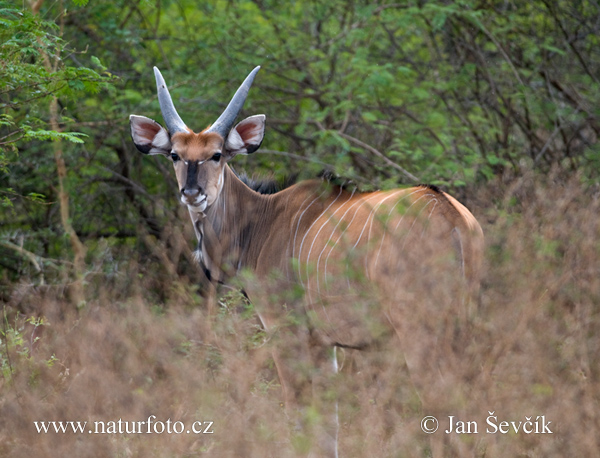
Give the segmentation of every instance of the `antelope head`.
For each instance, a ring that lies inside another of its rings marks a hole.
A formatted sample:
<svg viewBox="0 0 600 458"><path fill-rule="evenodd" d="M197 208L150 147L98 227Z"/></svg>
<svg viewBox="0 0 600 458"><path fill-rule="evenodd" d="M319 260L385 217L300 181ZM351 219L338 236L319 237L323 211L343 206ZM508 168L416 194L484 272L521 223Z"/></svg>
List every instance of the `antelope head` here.
<svg viewBox="0 0 600 458"><path fill-rule="evenodd" d="M226 163L238 154L250 154L258 149L264 137L265 115L250 116L232 128L234 122L242 108L253 80L260 67L256 67L247 77L238 89L225 110L213 124L198 133L193 132L182 120L176 110L164 80L159 70L154 66L159 102L166 129L155 121L144 116L130 115L131 136L138 150L144 154L165 156L172 160L180 192L180 201L188 207L191 214L201 214L218 200L224 181L223 176Z"/></svg>

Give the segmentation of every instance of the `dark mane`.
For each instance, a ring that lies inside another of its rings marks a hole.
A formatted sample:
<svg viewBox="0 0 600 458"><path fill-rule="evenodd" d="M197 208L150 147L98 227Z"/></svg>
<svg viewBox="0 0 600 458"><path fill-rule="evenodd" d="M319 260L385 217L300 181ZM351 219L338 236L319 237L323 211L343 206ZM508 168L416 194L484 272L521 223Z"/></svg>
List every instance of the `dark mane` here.
<svg viewBox="0 0 600 458"><path fill-rule="evenodd" d="M422 183L417 186L422 187L424 187L429 189L437 193L442 193L442 191L438 186L431 184L426 184Z"/></svg>
<svg viewBox="0 0 600 458"><path fill-rule="evenodd" d="M324 169L316 176L334 186L346 191L356 190L361 191L360 187L350 179L344 177L336 174L333 170L329 169Z"/></svg>
<svg viewBox="0 0 600 458"><path fill-rule="evenodd" d="M245 172L239 173L232 168L233 171L238 178L251 189L261 194L274 194L291 186L297 182L298 174L296 174L279 179L268 178L264 179L257 179L249 177ZM335 187L348 191L356 189L360 191L362 189L358 185L351 180L342 176L336 175L331 169L325 169L317 174L317 178L327 182ZM437 185L421 183L415 186L427 188L436 193L442 194L442 190Z"/></svg>
<svg viewBox="0 0 600 458"><path fill-rule="evenodd" d="M255 191L261 194L274 194L295 184L297 175L286 177L282 180L270 179L264 179L258 180L251 178L244 172L239 175L234 169L234 172L242 182Z"/></svg>
<svg viewBox="0 0 600 458"><path fill-rule="evenodd" d="M245 184L253 190L261 194L274 194L291 186L297 182L298 174L287 176L280 180L274 179L257 179L249 177L245 172L239 173L233 169L232 169L237 177ZM345 190L356 189L356 185L350 180L337 175L332 171L328 169L324 169L316 176L320 179Z"/></svg>

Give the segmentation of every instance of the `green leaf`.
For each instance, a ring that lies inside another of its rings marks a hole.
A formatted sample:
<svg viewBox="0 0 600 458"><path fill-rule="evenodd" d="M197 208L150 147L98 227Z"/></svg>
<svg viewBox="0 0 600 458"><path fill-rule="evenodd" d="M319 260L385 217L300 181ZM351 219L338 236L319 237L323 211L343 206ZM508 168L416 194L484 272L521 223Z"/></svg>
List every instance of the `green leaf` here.
<svg viewBox="0 0 600 458"><path fill-rule="evenodd" d="M563 50L554 46L547 44L543 44L542 43L541 48L545 49L554 53L556 53L562 56L565 56L566 54L567 53Z"/></svg>
<svg viewBox="0 0 600 458"><path fill-rule="evenodd" d="M367 112L362 112L361 115L364 120L368 122L374 122L378 120L378 119L377 115L371 112L365 111Z"/></svg>
<svg viewBox="0 0 600 458"><path fill-rule="evenodd" d="M26 127L25 130L25 140L45 140L54 141L65 140L74 143L80 144L84 143L80 137L87 137L87 135L83 133L73 132L59 132L52 130L36 129L36 130Z"/></svg>

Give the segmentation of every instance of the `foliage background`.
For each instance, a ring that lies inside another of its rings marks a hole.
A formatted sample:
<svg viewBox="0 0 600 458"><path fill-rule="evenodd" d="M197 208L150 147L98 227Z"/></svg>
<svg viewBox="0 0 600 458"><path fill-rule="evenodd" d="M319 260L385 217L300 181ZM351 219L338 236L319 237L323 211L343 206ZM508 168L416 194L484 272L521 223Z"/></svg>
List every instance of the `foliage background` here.
<svg viewBox="0 0 600 458"><path fill-rule="evenodd" d="M163 228L176 212L174 181L166 163L136 155L129 138L127 116L133 112L160 120L151 68L155 64L163 70L183 119L199 130L216 118L243 77L258 63L263 67L243 113L267 113L268 129L262 154L236 160L235 167L259 174L314 176L326 166L366 188L387 188L415 181L446 185L462 198L473 193L466 191L499 178L506 181L532 170L544 174L556 166L568 175L579 171L584 179L595 183L599 171L598 8L594 2L491 2L483 1L387 3L342 1L324 2L213 1L207 2L92 2L88 4L36 2L35 9L3 3L1 87L2 107L2 239L45 258L63 260L71 248L65 233L78 237L93 254L97 241L130 245L138 243L139 225L151 235L164 240ZM3 246L2 269L5 285L32 268L22 254ZM51 153L59 140L66 167L63 185L69 197L69 218L60 220L57 161ZM54 96L59 106L53 120L50 106Z"/></svg>
<svg viewBox="0 0 600 458"><path fill-rule="evenodd" d="M314 176L325 168L352 179L365 190L424 182L441 185L473 209L488 236L488 270L481 302L498 300L519 318L522 304L500 299L514 285L521 287L512 296L542 304L533 330L551 329L556 351L584 352L578 368L555 367L550 354L540 357L551 365L519 380L546 393L555 383L579 386L571 377L579 370L587 382L582 390L570 392L572 406L584 398L598 406L597 364L598 286L592 279L598 271L597 217L582 208L597 208L600 147L598 142L600 107L600 8L595 1L354 1L348 0L279 2L268 0L49 2L30 2L0 2L0 297L4 304L2 403L9 406L16 379L35 388L37 376L57 396L62 391L59 373L40 376L32 352L36 339L24 319L36 320L58 307L55 332L37 358L51 365L51 355L69 367L67 355L52 355L66 344L56 336L68 332L70 320L91 320L108 302L122 311L135 297L148 332L165 322L188 344L208 362L214 354L194 347L194 332L180 329L177 316L161 321L169 305L182 314L206 310L206 302L195 293L201 277L190 256L194 235L178 202L176 185L168 161L138 155L129 138L128 114L141 114L161 121L151 66L161 67L182 118L198 131L215 120L241 81L255 65L262 65L242 115L267 114L267 134L261 150L249 158L236 158L235 169L282 179L285 175ZM490 347L515 321L491 322L499 317L489 311L482 316ZM244 314L222 312L236 325L253 327ZM597 442L580 440L585 455L598 450ZM562 286L553 293L544 293L545 277ZM598 419L589 413L588 433L598 429ZM550 211L561 198L568 199L560 214ZM505 393L515 393L517 382L505 382ZM221 348L221 359L242 350ZM518 279L536 277L536 289ZM276 380L265 361L267 384ZM518 451L539 445L519 442ZM518 276L509 267L518 264L522 270ZM103 314L107 330L115 325ZM546 368L547 380L536 380ZM147 345L137 340L127 348ZM586 350L572 349L575 340ZM581 451L562 444L569 453Z"/></svg>

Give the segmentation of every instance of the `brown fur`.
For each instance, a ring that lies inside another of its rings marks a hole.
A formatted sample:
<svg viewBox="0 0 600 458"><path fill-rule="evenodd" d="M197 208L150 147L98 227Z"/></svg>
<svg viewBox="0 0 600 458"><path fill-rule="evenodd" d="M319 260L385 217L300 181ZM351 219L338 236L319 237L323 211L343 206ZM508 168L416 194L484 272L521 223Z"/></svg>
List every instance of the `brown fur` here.
<svg viewBox="0 0 600 458"><path fill-rule="evenodd" d="M302 243L302 238L309 239L313 248L312 252L323 250L326 244L336 238L336 224L338 234L344 224L343 220L354 219L342 237L344 245L360 243L360 234L369 231L372 240L392 231L381 221L377 221L377 214L385 211L391 214L388 226L402 217L396 214L392 204L397 204L394 194L399 198L412 194L406 202L410 204L421 199L415 210L424 211L422 205L435 201L435 212L430 216L446 226L448 238L452 229L458 229L468 250L465 256L465 275L471 283L476 283L478 268L481 261L482 231L475 218L463 205L447 194L424 186L400 190L366 193L350 192L334 186L328 188L326 183L319 180L304 181L272 195L260 195L243 184L228 167L224 164L225 185L215 206L208 209L206 217L200 222L204 226L211 225L214 229L222 260L226 265L250 268L260 276L264 276L274 269L288 272L289 280L306 280L302 277L296 278L289 270L290 257L307 258L309 263L317 260L311 258L306 242ZM219 277L225 278L230 269L218 269L215 264L212 269L220 270ZM379 268L374 261L369 274L375 275ZM417 215L408 215L407 220L413 223ZM210 246L204 246L208 255L214 248ZM365 220L370 226L365 230L364 224L356 224ZM248 234L242 236L239 230L247 230Z"/></svg>
<svg viewBox="0 0 600 458"><path fill-rule="evenodd" d="M245 268L255 276L244 279L244 286L267 332L281 344L275 345L274 358L287 407L310 404L312 392L326 393L335 370L330 358L339 348L366 349L397 337L409 369L418 369L423 363L423 356L416 351L412 339L411 308L424 302L435 304L434 313L442 313L454 320L464 320L471 297L477 294L483 247L483 233L476 219L463 205L433 185L363 193L321 180L304 181L270 195L259 194L244 184L226 164L236 154L254 151L260 143L264 130L264 116L258 115L246 119L236 126L225 144L217 133L178 133L172 136L172 150L183 160L175 160L174 165L183 203L187 205L197 234L200 259L212 281L226 282ZM323 435L318 444L320 454L335 456L337 418L330 400L323 399L319 410L325 415ZM303 294L294 294L300 285Z"/></svg>
<svg viewBox="0 0 600 458"><path fill-rule="evenodd" d="M201 131L200 133L177 133L172 136L171 141L173 146L173 150L184 160L191 161L202 161L210 159L216 152L220 152L223 145L223 139L218 133Z"/></svg>
<svg viewBox="0 0 600 458"><path fill-rule="evenodd" d="M316 332L320 341L327 345L359 346L372 339L367 332L360 328L360 316L352 317L347 302L354 292L343 279L345 271L353 268L395 300L403 294L401 277L406 268L425 262L425 255L431 261L456 251L454 267L458 278L463 277L473 293L477 284L482 251L482 232L478 223L466 208L446 194L424 187L366 193L352 193L337 187L330 187L318 180L302 182L273 195L261 195L249 189L225 166L225 183L220 197L197 224L204 236L201 248L205 262L214 278L225 281L242 268L248 268L264 279L273 271L281 274L287 283L299 282L304 286L307 300L324 326ZM276 326L280 318L280 310L269 310L260 316L268 329ZM406 209L397 213L396 203L404 199ZM328 311L313 305L328 300ZM340 285L323 286L336 279ZM299 266L293 267L292 259L296 259Z"/></svg>
<svg viewBox="0 0 600 458"><path fill-rule="evenodd" d="M462 317L470 295L476 294L482 253L483 237L480 225L468 210L448 194L427 186L363 193L347 190L320 180L304 181L271 195L261 195L248 187L223 163L224 185L218 197L203 217L193 218L201 239L200 248L203 261L214 279L225 282L243 268L250 269L258 277L245 283L245 287L267 331L278 334L283 341L274 355L286 402L290 406L310 402L310 382L295 367L302 359L308 359L322 377L332 368L326 348L337 347L362 349L371 346L392 332L397 334L404 348L411 349L410 332L405 325L405 317L416 295L423 295L426 283L444 271L453 281L447 295L456 308L456 317ZM273 298L300 283L305 294L300 302ZM361 291L372 289L374 294L366 302ZM326 440L320 452L333 455ZM417 366L414 358L407 354L407 364ZM285 324L295 315L293 322L302 324ZM439 304L440 311L449 305ZM367 327L366 322L380 324Z"/></svg>

